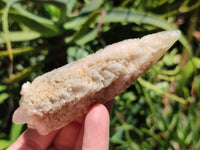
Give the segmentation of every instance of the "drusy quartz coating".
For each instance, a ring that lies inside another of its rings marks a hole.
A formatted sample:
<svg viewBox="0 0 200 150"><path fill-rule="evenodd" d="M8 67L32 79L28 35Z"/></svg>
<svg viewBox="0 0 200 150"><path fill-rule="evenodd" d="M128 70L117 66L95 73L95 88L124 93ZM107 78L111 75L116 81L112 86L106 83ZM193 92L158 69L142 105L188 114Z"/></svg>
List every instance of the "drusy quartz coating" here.
<svg viewBox="0 0 200 150"><path fill-rule="evenodd" d="M28 127L37 129L42 134L46 134L52 131L59 129L86 113L91 106L96 103L105 103L110 100L111 100L117 95L127 89L138 77L143 75L150 67L160 59L163 55L178 39L180 35L180 31L176 30L174 31L165 31L145 36L140 39L129 39L108 46L98 51L97 52L77 61L51 71L35 78L32 83L27 82L22 86L20 103L20 107L15 112L13 118L13 122L18 124L27 123Z"/></svg>

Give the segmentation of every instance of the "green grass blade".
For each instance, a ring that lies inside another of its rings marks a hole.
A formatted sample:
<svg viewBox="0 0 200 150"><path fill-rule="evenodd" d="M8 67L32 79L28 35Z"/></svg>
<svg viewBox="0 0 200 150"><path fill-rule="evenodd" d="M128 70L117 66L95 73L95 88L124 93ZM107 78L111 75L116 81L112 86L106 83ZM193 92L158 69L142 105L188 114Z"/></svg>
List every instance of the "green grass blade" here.
<svg viewBox="0 0 200 150"><path fill-rule="evenodd" d="M53 4L51 5L58 7L60 11L60 15L58 21L55 23L59 24L63 23L66 20L67 10L68 1L62 0L35 0L34 3L36 3L40 5L42 5L46 3L47 4ZM22 14L23 14L30 19L32 19L37 22L45 24L49 26L52 25L52 26L54 25L54 21L53 20L42 17L41 17L30 12L25 9L19 4L16 4L19 6L14 6L16 10L17 10ZM33 2L30 0L29 0L29 1Z"/></svg>
<svg viewBox="0 0 200 150"><path fill-rule="evenodd" d="M138 80L141 85L152 90L153 90L159 94L164 95L169 98L183 104L185 104L188 102L182 98L168 92L164 91L156 86L152 84L149 82L148 82L141 78L138 79Z"/></svg>
<svg viewBox="0 0 200 150"><path fill-rule="evenodd" d="M104 0L91 0L90 3L89 3L83 7L80 11L81 15L83 13L86 13L94 11L98 9L104 2Z"/></svg>
<svg viewBox="0 0 200 150"><path fill-rule="evenodd" d="M19 13L15 12L10 12L10 14L9 14L12 19L16 22L22 24L26 26L33 31L38 33L39 34L40 34L45 37L50 37L58 35L61 31L56 27L58 26L54 26L46 24L41 23L31 19Z"/></svg>
<svg viewBox="0 0 200 150"><path fill-rule="evenodd" d="M16 10L21 14L32 20L35 20L33 21L37 22L41 24L44 24L50 26L54 26L54 22L52 20L39 16L36 15L26 10L22 5L18 4L14 4L12 7Z"/></svg>
<svg viewBox="0 0 200 150"><path fill-rule="evenodd" d="M152 131L146 128L142 128L141 130L145 133L143 134L146 134L152 137L152 139L153 139L159 143L161 145L165 144L164 143L164 141L156 134Z"/></svg>
<svg viewBox="0 0 200 150"><path fill-rule="evenodd" d="M87 17L85 16L78 16L74 18L72 18L72 19L67 21L67 22L63 24L64 29L69 30L78 30L80 27L85 21Z"/></svg>
<svg viewBox="0 0 200 150"><path fill-rule="evenodd" d="M8 34L10 38L11 43L12 42L15 42L28 41L36 39L42 36L39 32L31 31L12 31L14 32L9 32L9 34ZM0 33L0 41L1 43L5 43L6 42L5 38L6 40L6 35L2 33Z"/></svg>
<svg viewBox="0 0 200 150"><path fill-rule="evenodd" d="M84 45L89 42L95 39L98 35L98 29L96 28L86 34L76 41L77 44L80 45Z"/></svg>
<svg viewBox="0 0 200 150"><path fill-rule="evenodd" d="M86 31L87 33L89 29L89 25L94 22L95 22L95 19L99 16L101 12L100 11L96 11L92 13L86 18L86 19L84 23L80 26L79 30L71 37L65 39L65 42L69 44L73 42L74 42L79 39L84 35L85 35Z"/></svg>
<svg viewBox="0 0 200 150"><path fill-rule="evenodd" d="M12 48L10 39L9 34L9 30L8 17L8 13L10 8L13 3L13 1L11 1L7 3L3 11L2 20L3 31L5 36L5 39L7 50L9 54L9 58L12 63L13 59Z"/></svg>
<svg viewBox="0 0 200 150"><path fill-rule="evenodd" d="M156 110L154 106L150 96L149 95L145 89L144 91L144 87L143 89L142 87L144 95L147 102L150 108L152 113L156 113Z"/></svg>
<svg viewBox="0 0 200 150"><path fill-rule="evenodd" d="M30 52L34 50L34 48L30 47L24 47L26 48L14 49L13 50L13 55L20 55L25 53ZM7 51L0 51L0 57L7 56L9 55Z"/></svg>
<svg viewBox="0 0 200 150"><path fill-rule="evenodd" d="M36 66L32 66L34 67L29 67L20 72L17 73L10 77L11 78L5 79L5 81L7 84L12 84L20 81L25 78L32 72L33 72Z"/></svg>
<svg viewBox="0 0 200 150"><path fill-rule="evenodd" d="M19 4L14 4L12 7L17 11L10 11L9 13L9 17L10 17L15 21L21 24L27 25L26 26L30 29L39 33L46 37L50 37L59 34L60 31L53 21L49 19L42 17L36 15L28 11L23 7Z"/></svg>

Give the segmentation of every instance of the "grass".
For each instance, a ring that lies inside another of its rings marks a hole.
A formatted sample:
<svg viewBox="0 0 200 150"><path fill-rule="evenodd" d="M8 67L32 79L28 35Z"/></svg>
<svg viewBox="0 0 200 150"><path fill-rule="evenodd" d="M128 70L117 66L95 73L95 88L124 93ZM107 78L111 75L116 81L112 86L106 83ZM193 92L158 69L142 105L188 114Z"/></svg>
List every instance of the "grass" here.
<svg viewBox="0 0 200 150"><path fill-rule="evenodd" d="M150 0L146 1L142 0L126 0L122 1L116 0L70 0L66 1L58 0L53 1L49 0L32 1L2 0L0 3L0 109L0 150L6 149L20 134L26 127L22 125L16 125L12 124L11 120L14 110L18 107L19 95L22 84L27 80L31 81L37 76L58 67L81 58L98 50L109 44L125 39L141 37L148 34L164 30L170 30L177 29L181 30L182 35L178 42L144 75L135 82L122 94L116 96L111 117L110 130L110 149L119 150L123 149L132 150L149 150L153 149L164 150L196 150L200 149L200 74L200 4L198 0L181 0L177 1L173 0Z"/></svg>

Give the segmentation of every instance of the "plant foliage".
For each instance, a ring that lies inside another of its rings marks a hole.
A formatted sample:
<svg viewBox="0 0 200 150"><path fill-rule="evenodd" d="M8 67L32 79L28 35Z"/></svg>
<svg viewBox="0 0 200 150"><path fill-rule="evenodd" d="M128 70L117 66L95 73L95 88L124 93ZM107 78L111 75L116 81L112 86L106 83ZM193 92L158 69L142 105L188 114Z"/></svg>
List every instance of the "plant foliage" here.
<svg viewBox="0 0 200 150"><path fill-rule="evenodd" d="M128 88L126 92L116 96L111 117L110 149L119 150L139 150L143 149L176 150L196 150L200 149L200 54L200 1L196 0L147 0L124 0L122 1L116 0L23 0L1 0L0 3L0 149L5 149L12 144L26 127L22 125L16 125L11 122L12 114L17 107L20 96L21 85L27 80L31 81L37 76L53 69L81 58L98 50L109 44L130 38L135 38L159 31L178 29L182 32L180 39L144 76L140 78Z"/></svg>

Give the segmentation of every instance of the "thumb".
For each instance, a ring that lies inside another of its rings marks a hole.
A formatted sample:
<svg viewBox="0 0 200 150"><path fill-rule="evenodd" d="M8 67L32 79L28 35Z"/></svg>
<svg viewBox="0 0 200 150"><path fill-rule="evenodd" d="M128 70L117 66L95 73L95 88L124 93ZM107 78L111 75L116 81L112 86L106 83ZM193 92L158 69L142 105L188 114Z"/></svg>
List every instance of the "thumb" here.
<svg viewBox="0 0 200 150"><path fill-rule="evenodd" d="M101 104L96 104L90 109L86 116L84 126L83 142L82 146L82 150L108 150L109 148L109 113L105 106Z"/></svg>

